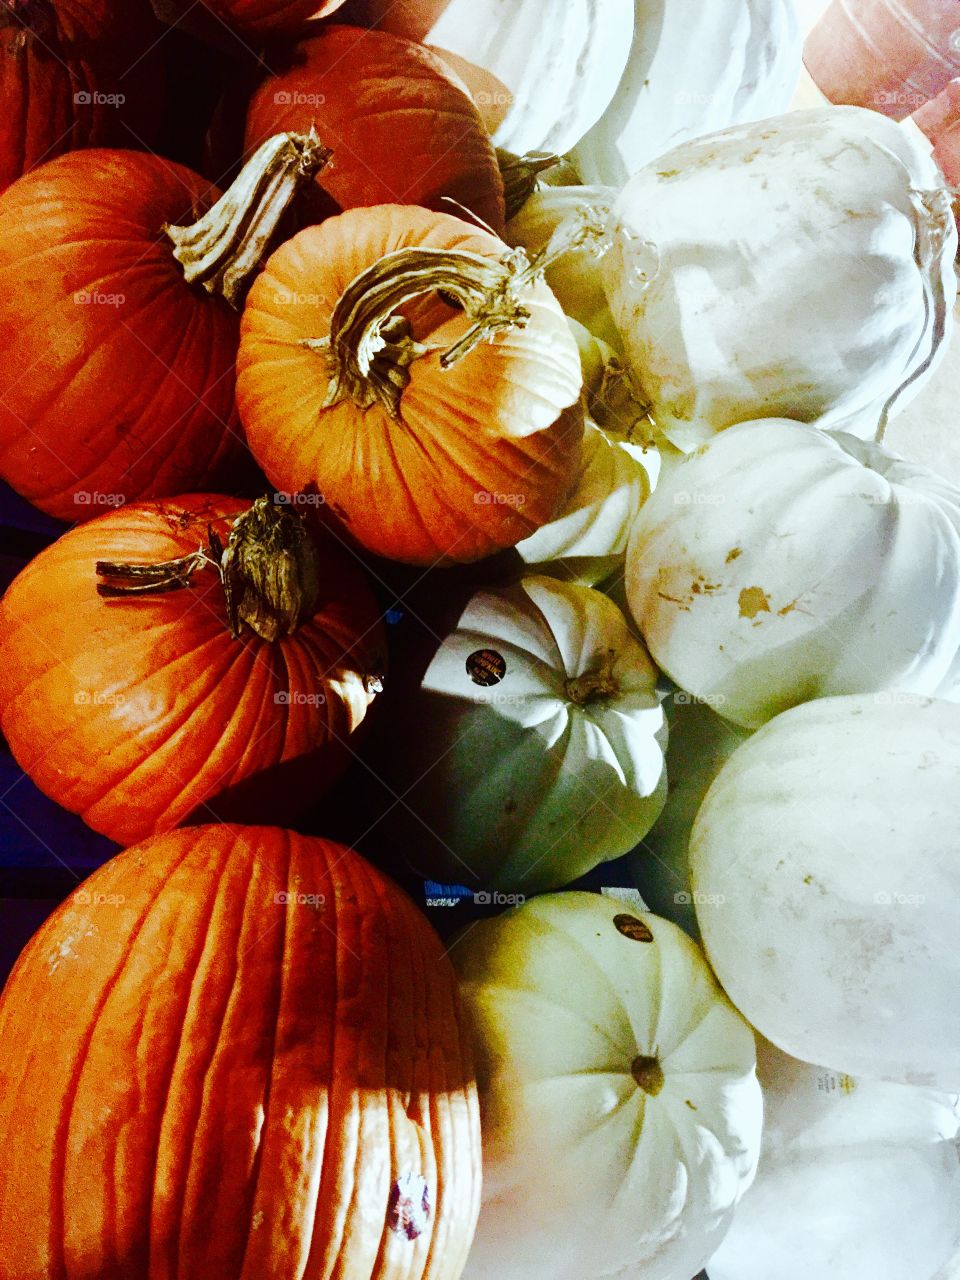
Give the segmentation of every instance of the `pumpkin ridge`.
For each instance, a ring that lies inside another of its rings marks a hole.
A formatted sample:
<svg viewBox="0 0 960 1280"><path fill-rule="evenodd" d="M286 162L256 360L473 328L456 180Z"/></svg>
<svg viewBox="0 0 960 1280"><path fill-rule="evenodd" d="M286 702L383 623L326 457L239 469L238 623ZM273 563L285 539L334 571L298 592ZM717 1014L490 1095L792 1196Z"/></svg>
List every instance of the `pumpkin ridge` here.
<svg viewBox="0 0 960 1280"><path fill-rule="evenodd" d="M49 395L50 409L34 424L33 431L59 462L56 450L50 442L57 440L62 421L59 403L81 379L106 346L122 339L120 329L132 334L149 358L142 364L138 398L141 404L135 424L141 423L149 415L156 412L156 403L166 383L173 382L190 394L197 390L175 373L175 365L183 360L183 353L201 314L199 309L194 309L187 324L178 329L176 348L170 363L145 343L135 327L123 321L102 333L96 342L80 352L78 359L61 370L61 377ZM113 422L105 421L88 439L86 447L90 455L98 460L93 470L78 478L91 482L100 467L112 477L115 473L109 462L123 442L117 440L104 455L100 445L116 435ZM177 426L187 416L198 412L201 406L219 426L230 429L230 423L223 420L207 402L207 397L215 384L204 387L204 395L185 407L177 420ZM159 294L138 306L134 316L141 315L161 299ZM75 481L54 492L59 496L75 491ZM207 326L210 330L210 344L214 341L213 326ZM21 379L19 378L7 391L15 389ZM180 447L183 443L175 438L174 447ZM155 380L149 378L149 373L156 370ZM17 442L12 440L11 447L16 448Z"/></svg>
<svg viewBox="0 0 960 1280"><path fill-rule="evenodd" d="M276 985L276 1005L273 1020L273 1032L269 1056L270 1065L261 1105L263 1114L251 1176L251 1186L249 1223L241 1257L239 1277L243 1278L253 1229L254 1215L253 1208L257 1202L262 1164L263 1136L267 1132L270 1116L270 1104L276 1058L275 1052L282 997L283 977L287 969L287 910L282 913L281 927L282 931ZM284 891L289 895L291 878L290 873L293 860L293 840L289 831L284 831L282 842L286 857L285 874L283 878Z"/></svg>
<svg viewBox="0 0 960 1280"><path fill-rule="evenodd" d="M210 896L209 907L202 928L197 930L197 939L193 955L179 966L183 974L190 970L189 989L176 1046L170 1059L166 1093L160 1110L157 1128L157 1155L159 1156L170 1100L170 1095L184 1043L191 1039L187 1034L189 1007L204 953L210 942L210 928L219 905L218 894L214 891ZM154 1247L154 1208L160 1164L159 1158L155 1165L147 1214L147 1271L149 1275ZM179 1240L182 1215L194 1147L191 1143L189 1156L178 1188L180 1193L177 1199L181 1212L178 1218L175 1237L170 1243L179 1259ZM214 834L209 846L218 854L220 864L216 879L217 887L221 884L224 873L231 859L232 847L217 848L218 837ZM217 1023L218 1031L212 1045L210 1062L215 1056L225 1020L222 1016ZM196 849L187 842L187 858L196 859ZM229 995L224 999L224 1007L228 1003Z"/></svg>
<svg viewBox="0 0 960 1280"><path fill-rule="evenodd" d="M147 906L130 932L121 958L114 972L105 980L97 1002L96 1008L82 1037L78 1059L71 1075L70 1087L65 1090L66 1106L62 1107L55 1131L53 1156L55 1167L51 1171L59 1182L59 1194L51 1196L51 1218L48 1238L51 1254L57 1257L58 1273L48 1280L70 1280L66 1264L65 1241L65 1197L67 1137L80 1079L101 1014L111 993L115 990L134 949L135 944L156 905L157 895L170 881L191 854L189 845L156 886Z"/></svg>
<svg viewBox="0 0 960 1280"><path fill-rule="evenodd" d="M304 1276L309 1276L319 1261L325 1260L328 1267L336 1220L322 1224L319 1207L327 1202L330 1179L339 1176L340 1171L333 1145L341 1140L340 1126L343 1122L334 1114L333 1099L338 1072L339 1018L330 1019L329 1036L330 1078L327 1085L327 1111L317 1192L312 1210L312 1220ZM339 1006L341 992L344 988L342 955L345 948L340 924L341 916L340 886L334 879L328 842L323 840L322 851L325 889L328 885L335 890L330 895L333 915L328 925L335 938L331 1007L335 1009ZM353 1204L354 1189L352 1186L349 1203L343 1212L348 1216ZM343 1230L341 1222L336 1252L343 1243ZM357 876L350 875L351 887L357 888ZM357 911L362 911L362 902L357 894ZM351 873L357 869L351 858Z"/></svg>
<svg viewBox="0 0 960 1280"><path fill-rule="evenodd" d="M82 816L86 822L97 808L119 791L129 794L137 774L146 769L156 779L164 779L170 770L177 776L177 789L156 821L161 821L183 804L186 796L192 796L193 790L201 788L202 771L185 785L179 771L169 763L165 764L162 758L172 752L175 760L179 759L180 743L174 740L183 734L189 739L189 723L204 707L212 692L222 686L226 677L222 676L214 679L211 674L204 689L192 706L182 712L179 719L172 715L171 722L164 733L151 744L151 750L140 758L132 768L125 770L119 782L113 781L97 798L86 805ZM193 655L179 655L187 658ZM202 797L197 803L203 803Z"/></svg>
<svg viewBox="0 0 960 1280"><path fill-rule="evenodd" d="M258 734L259 710L246 704L248 699L239 697L235 699L215 745L205 756L201 765L155 820L166 825L187 802L186 814L200 807L209 812L212 820L220 820L212 806L225 788L222 784L226 781L229 785L240 772L245 760L270 732L271 725ZM188 728L190 720L206 710L206 705L225 682L221 680L212 683L175 732L189 739L191 735ZM232 751L231 731L242 712L245 724L254 719L247 732L237 731L245 744L223 768L223 757ZM145 759L152 764L159 764L157 757L181 745L173 742L173 735ZM241 681L236 665L231 664L230 676L237 676L237 681L244 689L249 687L249 666ZM269 681L264 681L264 694L269 690ZM170 768L169 764L158 772L162 774ZM181 821L185 814L180 812L176 819ZM266 767L278 762L275 757Z"/></svg>

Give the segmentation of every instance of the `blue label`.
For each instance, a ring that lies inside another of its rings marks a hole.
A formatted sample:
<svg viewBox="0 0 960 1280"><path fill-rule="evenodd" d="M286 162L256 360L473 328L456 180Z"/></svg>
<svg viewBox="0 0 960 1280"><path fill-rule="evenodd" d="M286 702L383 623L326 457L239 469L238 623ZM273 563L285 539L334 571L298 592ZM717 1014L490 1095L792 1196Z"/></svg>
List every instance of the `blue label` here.
<svg viewBox="0 0 960 1280"><path fill-rule="evenodd" d="M443 885L428 879L424 884L424 893L426 898L448 898L473 899L474 891L463 885Z"/></svg>

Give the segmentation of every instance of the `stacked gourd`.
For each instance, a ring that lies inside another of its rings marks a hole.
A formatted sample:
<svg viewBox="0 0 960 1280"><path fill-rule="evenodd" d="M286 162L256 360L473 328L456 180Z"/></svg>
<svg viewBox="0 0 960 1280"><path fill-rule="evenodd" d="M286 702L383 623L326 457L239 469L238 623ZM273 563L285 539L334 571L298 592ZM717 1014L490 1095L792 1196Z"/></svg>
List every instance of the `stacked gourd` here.
<svg viewBox="0 0 960 1280"><path fill-rule="evenodd" d="M45 164L25 145L0 204L0 475L69 530L25 567L0 604L0 716L16 760L46 794L127 848L84 883L28 944L0 999L0 1275L4 1279L339 1277L349 1280L687 1280L707 1264L715 1280L778 1276L936 1280L960 1248L960 973L955 944L960 922L960 488L884 446L885 432L938 369L952 334L957 234L943 177L914 134L867 110L837 106L784 115L799 72L799 31L789 0L539 2L376 1L205 0L211 17L270 54L271 72L249 91L237 175L227 191L149 151L107 149L94 129ZM353 759L383 776L391 834L378 860L520 901L444 946L403 892L355 851L297 829L333 827ZM387 639L379 588L390 561L410 567L428 616L415 654ZM655 907L567 888L582 875L628 852L635 882ZM39 12L11 3L5 25L33 53ZM76 38L75 14L56 3L57 39Z"/></svg>

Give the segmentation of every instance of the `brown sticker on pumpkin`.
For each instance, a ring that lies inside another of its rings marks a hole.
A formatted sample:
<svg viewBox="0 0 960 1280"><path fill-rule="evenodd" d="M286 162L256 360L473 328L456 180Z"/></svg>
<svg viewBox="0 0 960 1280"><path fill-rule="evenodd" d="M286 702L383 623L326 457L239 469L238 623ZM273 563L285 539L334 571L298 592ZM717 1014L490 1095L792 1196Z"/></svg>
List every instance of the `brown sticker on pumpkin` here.
<svg viewBox="0 0 960 1280"><path fill-rule="evenodd" d="M428 1184L421 1175L408 1170L400 1176L393 1185L388 1205L387 1222L389 1229L406 1240L415 1241L424 1231L429 1220L431 1209Z"/></svg>
<svg viewBox="0 0 960 1280"><path fill-rule="evenodd" d="M618 931L624 936L634 941L648 943L654 940L652 932L644 922L632 915L622 913L615 916L613 922Z"/></svg>
<svg viewBox="0 0 960 1280"><path fill-rule="evenodd" d="M502 680L506 672L506 662L500 653L490 649L483 649L472 652L467 658L465 665L467 672L474 683L485 687L489 687L497 684Z"/></svg>

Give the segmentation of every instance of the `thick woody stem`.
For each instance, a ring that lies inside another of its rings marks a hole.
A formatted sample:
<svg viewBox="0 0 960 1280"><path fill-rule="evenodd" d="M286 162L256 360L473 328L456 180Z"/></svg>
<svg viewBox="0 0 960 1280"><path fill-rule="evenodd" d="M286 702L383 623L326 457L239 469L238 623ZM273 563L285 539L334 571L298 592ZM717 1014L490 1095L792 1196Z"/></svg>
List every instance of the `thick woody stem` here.
<svg viewBox="0 0 960 1280"><path fill-rule="evenodd" d="M413 340L406 320L397 313L405 304L422 295L437 292L459 304L472 325L439 358L445 370L500 333L524 326L531 317L523 296L553 261L570 251L602 243L606 222L596 211L585 209L558 228L545 248L530 261L522 249L506 249L498 259L462 250L411 248L389 253L357 276L344 291L333 310L328 337L301 339L302 345L320 354L328 362L329 382L324 408L348 399L364 409L379 402L395 420L400 420L400 400L409 380L409 365L433 348Z"/></svg>
<svg viewBox="0 0 960 1280"><path fill-rule="evenodd" d="M324 166L332 153L322 145L312 126L309 134L280 133L265 141L248 161L228 190L205 215L192 225L164 225L163 230L174 245L174 256L184 269L184 278L189 284L198 283L211 293L219 294L235 309L240 311L250 281L269 248L281 218L297 192Z"/></svg>
<svg viewBox="0 0 960 1280"><path fill-rule="evenodd" d="M154 564L96 562L96 573L107 581L96 584L99 595L109 598L123 598L171 591L191 586L194 575L207 567L216 570L223 585L231 634L238 639L244 624L260 637L271 642L294 631L314 611L320 590L319 560L315 546L301 517L263 497L233 520L225 547L215 530L208 528L208 545L184 557Z"/></svg>

